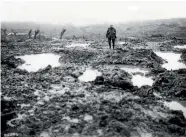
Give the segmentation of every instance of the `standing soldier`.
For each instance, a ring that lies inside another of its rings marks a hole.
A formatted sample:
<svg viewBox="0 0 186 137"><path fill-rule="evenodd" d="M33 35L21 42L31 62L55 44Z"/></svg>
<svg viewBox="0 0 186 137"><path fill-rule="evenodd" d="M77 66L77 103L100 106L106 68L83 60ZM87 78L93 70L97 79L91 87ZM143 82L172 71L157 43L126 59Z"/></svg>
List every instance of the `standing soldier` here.
<svg viewBox="0 0 186 137"><path fill-rule="evenodd" d="M107 31L106 36L107 39L108 37L108 41L110 49L111 49L111 42L112 40L113 48L114 50L116 36L116 29L112 26L114 25L110 25L110 26Z"/></svg>

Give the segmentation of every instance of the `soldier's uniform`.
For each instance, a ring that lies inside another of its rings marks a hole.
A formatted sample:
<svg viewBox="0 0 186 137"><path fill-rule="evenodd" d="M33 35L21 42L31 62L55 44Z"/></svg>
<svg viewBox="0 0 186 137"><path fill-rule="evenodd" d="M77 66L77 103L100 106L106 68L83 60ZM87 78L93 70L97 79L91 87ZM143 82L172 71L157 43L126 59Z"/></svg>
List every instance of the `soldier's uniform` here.
<svg viewBox="0 0 186 137"><path fill-rule="evenodd" d="M113 50L115 46L116 33L116 29L111 25L108 29L106 35L106 36L108 39L108 41L110 49L111 49L111 42L112 40Z"/></svg>

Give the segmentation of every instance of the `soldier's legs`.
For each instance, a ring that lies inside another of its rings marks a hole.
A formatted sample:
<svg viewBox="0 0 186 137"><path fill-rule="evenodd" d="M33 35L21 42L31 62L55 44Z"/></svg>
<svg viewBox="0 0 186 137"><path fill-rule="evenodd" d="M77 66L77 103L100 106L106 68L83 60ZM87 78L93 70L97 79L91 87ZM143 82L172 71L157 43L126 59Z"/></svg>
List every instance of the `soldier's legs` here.
<svg viewBox="0 0 186 137"><path fill-rule="evenodd" d="M111 50L111 39L108 39L109 47Z"/></svg>
<svg viewBox="0 0 186 137"><path fill-rule="evenodd" d="M115 39L112 39L113 48L114 50L115 44Z"/></svg>

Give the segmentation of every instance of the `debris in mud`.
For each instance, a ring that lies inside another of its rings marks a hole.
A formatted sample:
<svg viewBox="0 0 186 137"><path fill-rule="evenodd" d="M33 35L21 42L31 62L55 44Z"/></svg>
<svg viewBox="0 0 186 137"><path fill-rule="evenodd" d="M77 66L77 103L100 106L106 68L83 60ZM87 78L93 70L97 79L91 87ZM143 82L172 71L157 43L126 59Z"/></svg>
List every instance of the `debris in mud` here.
<svg viewBox="0 0 186 137"><path fill-rule="evenodd" d="M18 67L18 66L23 64L24 63L26 62L24 60L19 58L15 58L14 56L11 56L5 59L2 58L2 59L1 63L4 64L8 65L10 67L14 68Z"/></svg>
<svg viewBox="0 0 186 137"><path fill-rule="evenodd" d="M114 52L109 52L106 54L104 54L98 58L100 63L113 64L129 65L140 66L148 68L155 68L159 66L163 63L163 60L158 56L151 50L145 49L136 49L134 50L118 50Z"/></svg>
<svg viewBox="0 0 186 137"><path fill-rule="evenodd" d="M172 71L168 71L159 75L156 79L154 83L152 88L153 90L158 92L163 96L167 97L168 98L178 98L183 100L186 99L186 84L185 86L186 80L186 69L180 69L178 70Z"/></svg>
<svg viewBox="0 0 186 137"><path fill-rule="evenodd" d="M96 84L101 85L105 85L117 87L124 89L132 89L133 87L131 80L131 76L126 72L118 68L109 68L105 67L107 68L101 68L103 69L102 76L96 78L94 82Z"/></svg>
<svg viewBox="0 0 186 137"><path fill-rule="evenodd" d="M4 133L9 127L7 124L8 121L12 119L16 116L16 112L15 111L16 107L17 107L15 102L12 100L5 100L1 98L1 131L3 135Z"/></svg>

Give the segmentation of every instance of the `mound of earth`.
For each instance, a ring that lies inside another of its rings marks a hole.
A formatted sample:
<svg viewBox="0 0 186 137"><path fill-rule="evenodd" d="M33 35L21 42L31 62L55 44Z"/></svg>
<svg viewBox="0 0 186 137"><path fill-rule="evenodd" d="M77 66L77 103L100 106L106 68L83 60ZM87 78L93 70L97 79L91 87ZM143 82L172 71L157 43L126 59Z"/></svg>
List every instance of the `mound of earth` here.
<svg viewBox="0 0 186 137"><path fill-rule="evenodd" d="M129 90L133 88L132 82L131 81L131 77L128 73L123 70L120 70L122 69L115 67L117 68L106 68L108 67L104 68L102 66L102 76L98 76L94 82L95 84L99 84L100 86L100 84L116 87L124 89L129 89Z"/></svg>
<svg viewBox="0 0 186 137"><path fill-rule="evenodd" d="M109 52L109 51L105 53L100 56L98 56L99 60L100 63L111 64L124 64L128 65L141 66L151 68L155 68L161 64L162 62L163 64L163 60L158 56L151 50L143 49L136 49L134 50L117 50L113 52Z"/></svg>
<svg viewBox="0 0 186 137"><path fill-rule="evenodd" d="M167 71L159 75L157 79L155 81L152 88L153 90L158 92L163 96L170 98L175 98L186 99L186 69L182 69L178 70L172 71Z"/></svg>

